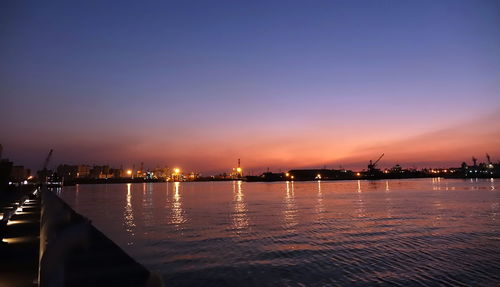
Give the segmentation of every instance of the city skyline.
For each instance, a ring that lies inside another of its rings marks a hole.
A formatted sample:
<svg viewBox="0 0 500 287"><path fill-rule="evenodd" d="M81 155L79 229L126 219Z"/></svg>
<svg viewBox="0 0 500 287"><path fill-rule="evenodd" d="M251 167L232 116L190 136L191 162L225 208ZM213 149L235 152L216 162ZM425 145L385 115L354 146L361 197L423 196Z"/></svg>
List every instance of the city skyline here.
<svg viewBox="0 0 500 287"><path fill-rule="evenodd" d="M147 166L166 165L209 174L228 171L240 157L245 168L258 171L308 167L361 168L382 153L386 154L381 166L388 167L394 164L421 167L444 167L456 165L475 156L482 159L487 152L496 162L500 157L500 36L499 4L495 1L389 2L364 2L362 6L352 2L268 2L237 3L224 1L211 3L150 2L121 5L100 2L68 3L55 1L50 3L6 1L1 4L0 89L2 100L0 107L0 131L5 157L35 170L40 168L49 149L55 149L53 163L129 165L142 162Z"/></svg>

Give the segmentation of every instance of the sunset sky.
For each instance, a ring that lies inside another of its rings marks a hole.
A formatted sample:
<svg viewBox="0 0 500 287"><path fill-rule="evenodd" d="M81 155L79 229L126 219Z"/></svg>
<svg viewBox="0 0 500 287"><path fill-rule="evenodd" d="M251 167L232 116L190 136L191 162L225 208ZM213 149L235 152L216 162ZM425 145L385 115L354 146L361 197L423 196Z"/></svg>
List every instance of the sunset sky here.
<svg viewBox="0 0 500 287"><path fill-rule="evenodd" d="M7 0L0 3L0 142L4 147L4 157L35 169L40 168L49 149L54 148L52 167L60 163L108 164L127 167L143 161L147 167L162 165L210 173L229 171L240 157L247 171L259 172L268 167L274 170L302 167L361 168L382 153L386 155L380 166L387 167L397 163L407 166L457 166L474 155L482 161L487 151L495 161L500 160L500 1L109 1L29 1Z"/></svg>

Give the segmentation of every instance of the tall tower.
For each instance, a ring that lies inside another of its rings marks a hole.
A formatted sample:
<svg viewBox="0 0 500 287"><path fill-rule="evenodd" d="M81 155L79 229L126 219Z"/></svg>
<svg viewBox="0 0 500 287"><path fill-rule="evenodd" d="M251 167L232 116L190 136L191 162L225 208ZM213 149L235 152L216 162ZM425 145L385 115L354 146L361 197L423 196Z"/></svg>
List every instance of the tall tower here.
<svg viewBox="0 0 500 287"><path fill-rule="evenodd" d="M243 171L241 167L241 163L240 159L238 159L238 163L236 168L233 168L233 170L232 175L231 175L233 179L239 179L243 177Z"/></svg>

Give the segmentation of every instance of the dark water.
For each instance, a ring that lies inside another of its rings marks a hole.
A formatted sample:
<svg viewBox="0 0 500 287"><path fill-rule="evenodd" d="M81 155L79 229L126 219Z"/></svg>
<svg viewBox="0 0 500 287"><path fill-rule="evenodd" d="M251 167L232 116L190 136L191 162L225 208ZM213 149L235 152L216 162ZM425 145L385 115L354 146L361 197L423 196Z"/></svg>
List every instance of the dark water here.
<svg viewBox="0 0 500 287"><path fill-rule="evenodd" d="M60 196L78 211L93 220L94 224L141 263L162 274L168 286L196 285L203 286L342 286L355 284L359 286L387 285L406 286L500 286L500 185L493 180L466 181L462 180L421 179L413 180L270 183L223 182L86 185L64 188Z"/></svg>

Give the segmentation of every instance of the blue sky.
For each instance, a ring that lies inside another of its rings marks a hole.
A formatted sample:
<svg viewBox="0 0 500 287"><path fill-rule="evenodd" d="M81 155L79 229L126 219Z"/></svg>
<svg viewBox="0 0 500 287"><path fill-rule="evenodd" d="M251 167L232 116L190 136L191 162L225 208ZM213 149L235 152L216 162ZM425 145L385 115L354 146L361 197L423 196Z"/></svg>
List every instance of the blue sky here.
<svg viewBox="0 0 500 287"><path fill-rule="evenodd" d="M253 168L309 166L321 162L349 164L349 159L363 154L379 142L391 161L390 144L471 122L481 122L500 110L500 7L499 1L143 1L3 1L0 6L0 96L1 141L8 156L22 164L36 166L49 148L55 148L60 162L130 163L144 160L150 164L182 165L204 171L225 170L240 156ZM479 143L459 150L467 153L486 148L499 156L497 122ZM456 154L436 159L437 163L455 161L462 155ZM414 161L411 156L400 155L392 161L405 162Z"/></svg>

